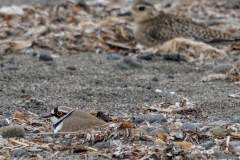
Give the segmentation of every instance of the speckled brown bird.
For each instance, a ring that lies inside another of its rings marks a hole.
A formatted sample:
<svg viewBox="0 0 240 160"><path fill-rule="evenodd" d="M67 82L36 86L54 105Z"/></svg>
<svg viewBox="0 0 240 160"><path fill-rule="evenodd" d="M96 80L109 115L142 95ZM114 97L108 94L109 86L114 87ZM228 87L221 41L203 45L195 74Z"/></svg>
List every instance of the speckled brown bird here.
<svg viewBox="0 0 240 160"><path fill-rule="evenodd" d="M157 11L155 7L151 4L147 2L143 1L138 1L132 6L131 11L131 15L134 21L134 36L137 42L147 46L154 46L162 43L163 42L177 37L188 38L199 41L207 42L224 41L232 41L238 38L232 35L216 30L211 29L207 26L198 24L188 19L176 17L176 16Z"/></svg>

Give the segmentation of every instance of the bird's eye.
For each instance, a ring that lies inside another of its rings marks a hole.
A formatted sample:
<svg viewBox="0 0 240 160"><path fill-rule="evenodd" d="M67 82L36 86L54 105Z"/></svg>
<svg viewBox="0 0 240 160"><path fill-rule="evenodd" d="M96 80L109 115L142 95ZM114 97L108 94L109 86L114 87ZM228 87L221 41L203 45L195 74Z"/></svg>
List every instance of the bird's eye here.
<svg viewBox="0 0 240 160"><path fill-rule="evenodd" d="M140 10L138 11L144 11L145 9L145 7L144 6L140 6L138 9Z"/></svg>
<svg viewBox="0 0 240 160"><path fill-rule="evenodd" d="M58 112L60 111L56 112L56 114L59 118L60 117L63 115L63 112Z"/></svg>

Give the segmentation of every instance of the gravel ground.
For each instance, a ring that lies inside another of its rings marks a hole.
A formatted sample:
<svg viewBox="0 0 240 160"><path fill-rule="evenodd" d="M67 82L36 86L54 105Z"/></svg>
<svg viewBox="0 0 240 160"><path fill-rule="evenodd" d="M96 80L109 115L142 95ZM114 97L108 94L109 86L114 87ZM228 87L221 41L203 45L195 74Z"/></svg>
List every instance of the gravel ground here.
<svg viewBox="0 0 240 160"><path fill-rule="evenodd" d="M208 74L215 64L224 63L219 61L200 65L175 62L163 60L157 57L150 61L142 61L143 67L140 69L127 70L122 70L117 67L117 62L107 60L108 54L80 53L77 55L62 55L58 58L54 58L53 64L39 61L37 57L32 56L32 51L30 54L20 53L14 53L4 56L3 64L6 66L0 69L0 90L1 112L7 112L23 109L30 110L38 114L49 111L57 105L66 105L71 107L75 107L87 110L107 110L114 115L123 115L123 113L131 114L138 113L143 106L148 106L154 104L156 100L162 99L173 103L178 101L185 97L198 106L200 106L209 114L209 118L215 120L232 118L239 113L240 99L227 98L229 94L239 92L239 86L235 85L231 82L221 81L209 82L205 83L201 82L202 77ZM20 106L16 103L21 100L23 96L33 96L43 101L42 105L24 106ZM23 0L2 0L0 4L4 5L26 3L58 3L58 0L37 0L33 1ZM77 70L73 72L65 68L69 66L75 66ZM232 57L223 61L232 63L234 58L240 57ZM162 90L161 94L155 92L156 88ZM156 77L158 81L152 81L152 77ZM174 96L169 92L175 92ZM45 53L45 51L41 51L38 53ZM25 91L24 94L20 91Z"/></svg>
<svg viewBox="0 0 240 160"><path fill-rule="evenodd" d="M164 100L173 103L180 101L183 97L187 98L197 106L199 106L208 114L208 118L196 117L192 117L188 121L199 122L230 121L237 118L240 112L240 99L227 97L230 93L239 93L239 86L232 82L224 81L202 82L201 80L204 76L208 75L217 64L228 63L232 63L240 57L235 56L231 56L224 60L200 64L189 64L173 61L168 61L157 56L148 61L139 60L143 67L129 70L122 70L116 65L125 57L118 55L120 60L108 60L109 53L96 54L84 52L74 55L70 55L67 53L63 55L53 55L53 61L48 62L44 61L39 61L38 54L49 52L48 51L40 50L37 55L32 52L25 52L13 53L5 55L3 60L0 61L5 66L0 68L0 115L3 117L11 115L15 111L25 112L30 111L39 115L45 114L57 106L62 105L85 110L90 111L90 110L107 111L112 115L119 116L130 115L138 115L141 111L142 107L156 104L156 100ZM1 0L0 5L9 4L35 3L35 1L21 0ZM21 101L30 96L37 98L42 103L36 103L22 104ZM42 3L55 3L60 1L52 0L35 0ZM66 68L75 66L76 70L70 70ZM157 93L156 89L162 90L162 93Z"/></svg>
<svg viewBox="0 0 240 160"><path fill-rule="evenodd" d="M117 62L121 61L123 57L119 56L120 60L116 61L107 60L108 54L82 53L75 55L62 55L56 58L51 62L39 61L37 57L32 55L32 53L13 53L5 56L3 62L5 66L1 68L0 81L1 81L0 90L1 112L11 112L14 110L29 110L37 114L41 114L49 111L57 105L65 105L86 110L108 110L111 115L119 116L125 113L130 114L138 114L141 108L145 106L153 105L157 100L162 99L174 103L179 101L184 97L188 98L190 102L194 102L197 106L201 106L209 115L208 119L221 120L228 120L239 113L240 99L228 98L229 93L239 93L239 86L235 85L231 82L222 81L206 82L201 82L202 77L207 75L214 66L214 63L202 64L203 65L189 64L164 60L160 57L154 57L154 59L149 61L141 61L143 67L138 69L124 70L117 67ZM44 102L36 105L34 104L20 105L19 101L28 96L32 96ZM71 66L75 66L77 70L69 70L65 68ZM234 61L230 57L224 63ZM162 90L162 93L155 92L156 88ZM152 80L155 76L159 81ZM175 91L175 95L170 93Z"/></svg>

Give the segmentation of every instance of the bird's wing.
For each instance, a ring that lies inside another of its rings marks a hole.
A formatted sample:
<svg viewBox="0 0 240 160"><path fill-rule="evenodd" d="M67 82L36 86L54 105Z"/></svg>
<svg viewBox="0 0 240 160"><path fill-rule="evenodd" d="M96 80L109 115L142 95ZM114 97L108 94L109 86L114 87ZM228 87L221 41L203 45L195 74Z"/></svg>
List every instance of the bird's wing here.
<svg viewBox="0 0 240 160"><path fill-rule="evenodd" d="M229 34L224 33L220 31L211 29L207 26L206 25L198 24L188 19L175 17L176 16L165 14L161 14L158 18L152 26L151 26L147 29L148 35L152 37L154 39L165 41L170 39L179 37L188 38L192 39L206 42L210 42L216 40L233 40L236 38L235 37Z"/></svg>
<svg viewBox="0 0 240 160"><path fill-rule="evenodd" d="M61 132L69 132L81 130L95 128L93 127L100 126L106 124L106 122L84 111L76 110L70 116L63 120L63 124L64 124L61 130Z"/></svg>

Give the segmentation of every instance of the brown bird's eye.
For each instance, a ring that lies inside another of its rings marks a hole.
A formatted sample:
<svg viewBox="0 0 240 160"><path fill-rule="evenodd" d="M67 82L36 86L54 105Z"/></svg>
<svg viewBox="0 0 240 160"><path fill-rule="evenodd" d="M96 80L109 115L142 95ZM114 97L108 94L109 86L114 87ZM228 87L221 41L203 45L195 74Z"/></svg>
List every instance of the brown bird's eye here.
<svg viewBox="0 0 240 160"><path fill-rule="evenodd" d="M60 117L64 114L63 113L58 111L56 114L59 118Z"/></svg>
<svg viewBox="0 0 240 160"><path fill-rule="evenodd" d="M140 10L138 11L144 11L145 9L145 7L144 6L140 6L138 9Z"/></svg>

